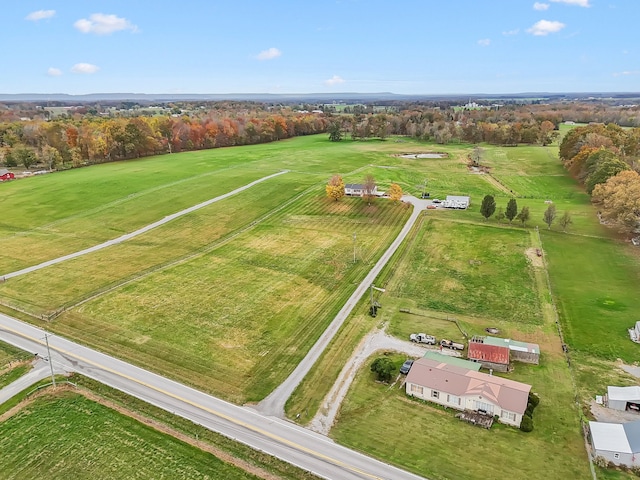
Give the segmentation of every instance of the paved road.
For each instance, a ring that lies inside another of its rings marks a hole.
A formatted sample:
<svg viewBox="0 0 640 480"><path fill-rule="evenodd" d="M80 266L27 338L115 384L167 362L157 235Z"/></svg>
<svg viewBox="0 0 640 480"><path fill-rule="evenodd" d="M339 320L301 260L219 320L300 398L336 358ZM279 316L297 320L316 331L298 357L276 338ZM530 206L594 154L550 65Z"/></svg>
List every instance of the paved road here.
<svg viewBox="0 0 640 480"><path fill-rule="evenodd" d="M231 404L135 366L57 336L49 336L53 364L57 368L77 372L157 406L261 451L268 453L326 479L357 480L367 479L416 480L422 478L336 444L328 438L281 419L265 416L251 409ZM46 356L44 341L45 331L0 313L0 339L34 354Z"/></svg>
<svg viewBox="0 0 640 480"><path fill-rule="evenodd" d="M329 326L287 379L281 384L268 396L255 407L264 414L280 417L284 417L284 405L293 392L316 362L364 294L367 293L372 283L403 241L421 214L431 202L430 200L421 200L411 196L404 196L401 200L413 204L414 208L410 217L394 241L350 297Z"/></svg>
<svg viewBox="0 0 640 480"><path fill-rule="evenodd" d="M41 357L34 362L33 369L10 384L1 389L0 390L0 405L19 393L43 379L50 377L51 373L49 363ZM63 369L55 368L55 374L61 374L65 373Z"/></svg>
<svg viewBox="0 0 640 480"><path fill-rule="evenodd" d="M160 220L145 226L133 232L121 236L86 249L79 251L10 273L0 275L0 279L8 280L8 279L35 271L74 258L94 252L123 242L147 232L157 227L165 224L175 219L212 204L230 197L234 195L272 178L289 172L285 170L274 174L266 176L227 193L167 216Z"/></svg>

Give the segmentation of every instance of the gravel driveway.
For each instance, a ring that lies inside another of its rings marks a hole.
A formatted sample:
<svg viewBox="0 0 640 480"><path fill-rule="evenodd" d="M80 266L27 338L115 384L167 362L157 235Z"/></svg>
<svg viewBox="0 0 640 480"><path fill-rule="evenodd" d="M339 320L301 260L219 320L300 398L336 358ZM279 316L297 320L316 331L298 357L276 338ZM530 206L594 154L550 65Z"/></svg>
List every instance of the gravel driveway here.
<svg viewBox="0 0 640 480"><path fill-rule="evenodd" d="M330 391L324 399L318 412L309 425L310 429L322 434L327 435L333 425L341 404L347 392L357 373L370 356L379 351L393 351L403 353L410 357L422 357L429 350L436 351L446 355L455 356L461 356L460 353L447 350L440 351L439 347L417 344L410 341L401 340L386 333L384 325L381 329L374 330L361 341L354 353L346 363L338 378Z"/></svg>

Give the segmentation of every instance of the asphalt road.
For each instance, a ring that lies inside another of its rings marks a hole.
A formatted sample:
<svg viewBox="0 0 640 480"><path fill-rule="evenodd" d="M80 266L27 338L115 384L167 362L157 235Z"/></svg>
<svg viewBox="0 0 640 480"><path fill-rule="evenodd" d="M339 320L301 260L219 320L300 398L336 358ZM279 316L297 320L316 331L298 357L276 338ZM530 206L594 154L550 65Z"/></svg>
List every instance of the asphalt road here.
<svg viewBox="0 0 640 480"><path fill-rule="evenodd" d="M394 241L359 285L328 327L303 359L285 381L277 387L274 391L258 404L257 409L264 414L284 417L284 405L294 391L316 362L364 294L368 292L371 285L405 238L423 211L432 201L418 199L412 196L404 196L403 201L411 203L414 207L412 214Z"/></svg>
<svg viewBox="0 0 640 480"><path fill-rule="evenodd" d="M51 351L51 360L58 371L63 370L80 373L217 432L327 479L354 480L361 479L415 480L422 478L336 444L329 438L278 418L265 416L252 409L231 404L156 374L57 336L49 336ZM0 313L0 339L27 351L45 357L47 353L44 340L45 331Z"/></svg>
<svg viewBox="0 0 640 480"><path fill-rule="evenodd" d="M25 274L81 256L121 243L167 223L175 219L212 204L225 199L250 188L260 183L277 176L288 173L288 169L280 172L261 178L227 193L167 216L162 219L147 225L133 232L128 233L116 238L88 248L29 267L16 271L0 275L0 279L7 280L11 278Z"/></svg>

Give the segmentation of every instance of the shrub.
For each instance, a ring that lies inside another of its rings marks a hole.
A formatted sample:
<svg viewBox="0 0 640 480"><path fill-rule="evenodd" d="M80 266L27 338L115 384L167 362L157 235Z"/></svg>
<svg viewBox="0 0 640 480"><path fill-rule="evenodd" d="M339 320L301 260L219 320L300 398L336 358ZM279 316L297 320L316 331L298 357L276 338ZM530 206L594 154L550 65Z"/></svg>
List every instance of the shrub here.
<svg viewBox="0 0 640 480"><path fill-rule="evenodd" d="M376 373L376 377L378 381L388 382L391 380L393 372L395 369L393 362L387 357L379 357L372 363L371 368L372 372Z"/></svg>
<svg viewBox="0 0 640 480"><path fill-rule="evenodd" d="M535 394L530 392L528 398L528 403L533 405L533 408L537 407L540 401L539 397Z"/></svg>
<svg viewBox="0 0 640 480"><path fill-rule="evenodd" d="M520 426L520 430L524 432L530 432L532 431L534 427L533 425L533 421L531 417L525 414L522 419Z"/></svg>

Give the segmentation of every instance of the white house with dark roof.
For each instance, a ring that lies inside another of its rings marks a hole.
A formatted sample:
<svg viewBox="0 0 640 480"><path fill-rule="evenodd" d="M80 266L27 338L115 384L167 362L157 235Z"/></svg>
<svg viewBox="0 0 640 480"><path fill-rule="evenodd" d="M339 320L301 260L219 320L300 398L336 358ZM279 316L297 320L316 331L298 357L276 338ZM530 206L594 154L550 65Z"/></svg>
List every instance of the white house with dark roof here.
<svg viewBox="0 0 640 480"><path fill-rule="evenodd" d="M436 359L423 358L415 361L406 378L406 393L415 397L459 410L479 411L491 415L498 415L500 422L519 427L527 406L531 386L526 384L443 362Z"/></svg>
<svg viewBox="0 0 640 480"><path fill-rule="evenodd" d="M365 185L361 184L345 184L345 195L350 196L358 196L362 197L365 193ZM376 185L374 185L371 195L376 196L383 196L385 192L379 192Z"/></svg>
<svg viewBox="0 0 640 480"><path fill-rule="evenodd" d="M618 424L589 421L591 445L592 445L594 457L599 457L607 461L617 465L624 465L630 467L636 467L640 466L640 421L633 422L622 424Z"/></svg>

